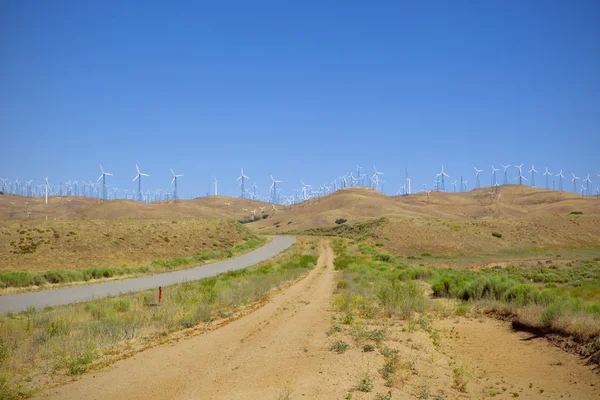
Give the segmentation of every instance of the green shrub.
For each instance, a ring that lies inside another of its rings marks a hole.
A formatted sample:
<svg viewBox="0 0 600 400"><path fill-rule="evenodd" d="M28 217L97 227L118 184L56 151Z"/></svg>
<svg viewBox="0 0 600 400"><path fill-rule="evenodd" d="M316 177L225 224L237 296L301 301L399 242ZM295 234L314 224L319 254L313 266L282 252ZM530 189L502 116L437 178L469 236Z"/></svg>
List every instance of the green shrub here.
<svg viewBox="0 0 600 400"><path fill-rule="evenodd" d="M330 351L333 351L339 354L343 353L344 352L349 348L348 344L340 340L338 340L330 345L329 348Z"/></svg>
<svg viewBox="0 0 600 400"><path fill-rule="evenodd" d="M335 222L336 224L340 225L345 223L346 221L347 223L347 220L342 218L338 218L340 219L336 219Z"/></svg>
<svg viewBox="0 0 600 400"><path fill-rule="evenodd" d="M502 234L497 232L492 232L492 236L499 238L502 238Z"/></svg>

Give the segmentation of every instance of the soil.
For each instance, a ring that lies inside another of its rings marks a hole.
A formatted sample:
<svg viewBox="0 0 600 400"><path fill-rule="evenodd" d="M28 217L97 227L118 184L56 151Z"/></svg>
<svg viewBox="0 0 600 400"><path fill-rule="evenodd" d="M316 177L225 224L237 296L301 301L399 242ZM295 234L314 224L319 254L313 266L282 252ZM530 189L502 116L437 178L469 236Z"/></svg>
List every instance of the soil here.
<svg viewBox="0 0 600 400"><path fill-rule="evenodd" d="M415 320L425 318L431 321L432 330L427 331L405 321L389 320L374 321L367 329L381 327L387 332L385 341L377 345L379 349L387 346L398 350L400 364L394 384L386 387L380 373L384 360L379 351L363 352L363 343L351 338L349 325L343 325L342 332L327 335L333 323L342 324L331 303L336 275L333 266L333 251L327 242L323 241L318 265L304 278L272 297L263 307L220 328L175 342L157 346L114 364L103 371L93 371L76 380L40 393L39 398L62 399L297 399L363 399L373 399L377 393L391 392L394 398L512 398L599 398L600 376L576 356L560 350L544 339L511 331L509 323L487 318L472 319L438 317L439 312L432 315L415 316ZM462 368L464 377L468 382L463 392L456 387L453 373L456 368ZM329 350L330 343L343 339L351 347L341 355ZM374 387L367 393L355 390L362 377L370 377Z"/></svg>

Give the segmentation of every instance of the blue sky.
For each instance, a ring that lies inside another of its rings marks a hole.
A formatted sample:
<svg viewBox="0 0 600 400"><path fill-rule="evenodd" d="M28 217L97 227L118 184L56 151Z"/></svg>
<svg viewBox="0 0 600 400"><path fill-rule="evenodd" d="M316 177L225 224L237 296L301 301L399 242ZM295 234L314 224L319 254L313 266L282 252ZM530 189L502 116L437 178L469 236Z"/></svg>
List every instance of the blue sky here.
<svg viewBox="0 0 600 400"><path fill-rule="evenodd" d="M490 164L534 164L541 173L544 167L584 176L593 172L595 189L600 179L600 78L600 3L596 1L524 1L324 2L320 1L192 2L71 2L6 1L0 2L0 133L2 138L1 177L26 179L48 176L52 183L75 179L96 180L100 174L99 163L115 176L108 179L111 187L134 190L135 163L152 176L143 182L146 189L168 188L171 168L186 176L179 181L180 197L205 195L209 176L218 176L221 194L238 195L236 180L241 166L266 196L271 174L282 180L283 193L291 194L301 180L318 186L361 165L372 171L374 163L384 174L386 192L393 195L404 182L404 168L407 164L415 186L431 182L443 163L454 181L462 173L474 183L473 165L483 169L482 184L489 184ZM538 186L543 186L543 177L537 176Z"/></svg>

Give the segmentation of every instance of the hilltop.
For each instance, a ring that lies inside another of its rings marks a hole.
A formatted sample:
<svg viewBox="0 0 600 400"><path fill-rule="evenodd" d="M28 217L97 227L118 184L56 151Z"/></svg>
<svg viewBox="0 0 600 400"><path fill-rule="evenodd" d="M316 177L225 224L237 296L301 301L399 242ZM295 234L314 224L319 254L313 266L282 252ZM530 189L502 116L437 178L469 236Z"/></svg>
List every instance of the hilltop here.
<svg viewBox="0 0 600 400"><path fill-rule="evenodd" d="M43 198L6 195L0 197L0 219L44 219L48 218L57 219L146 219L215 217L226 219L237 219L245 213L243 209L253 210L262 207L271 207L266 203L254 200L221 196L215 196L203 197L189 200L165 201L146 203L123 199L104 201L96 198L82 197L49 197L49 201L46 205Z"/></svg>
<svg viewBox="0 0 600 400"><path fill-rule="evenodd" d="M273 231L274 222L287 229L309 229L335 225L335 220L342 219L350 221L357 221L382 217L427 218L438 218L450 220L471 219L506 219L566 215L572 212L581 212L586 215L600 215L600 199L596 197L583 197L571 193L553 191L517 185L500 186L494 193L493 188L485 188L462 193L441 192L421 193L405 196L390 197L370 189L361 187L342 189L332 194L282 208L272 215L276 222L271 218L250 224L256 229Z"/></svg>

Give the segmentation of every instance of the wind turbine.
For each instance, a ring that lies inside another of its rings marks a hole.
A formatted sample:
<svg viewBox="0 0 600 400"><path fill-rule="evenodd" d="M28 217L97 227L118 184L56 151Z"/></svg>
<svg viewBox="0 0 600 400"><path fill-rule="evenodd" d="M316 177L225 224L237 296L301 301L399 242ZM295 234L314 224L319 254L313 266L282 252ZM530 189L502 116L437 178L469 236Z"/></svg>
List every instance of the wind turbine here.
<svg viewBox="0 0 600 400"><path fill-rule="evenodd" d="M512 165L506 165L501 164L501 165L504 169L504 178L503 185L507 185L508 183L507 169Z"/></svg>
<svg viewBox="0 0 600 400"><path fill-rule="evenodd" d="M583 181L586 182L586 191L589 196L591 194L589 185L592 181L590 179L590 174L588 174L587 178Z"/></svg>
<svg viewBox="0 0 600 400"><path fill-rule="evenodd" d="M379 184L380 180L379 179L379 175L383 175L383 173L378 171L377 170L375 166L374 167L375 172L372 179L374 179L375 186L375 190L378 191L379 191Z"/></svg>
<svg viewBox="0 0 600 400"><path fill-rule="evenodd" d="M535 173L539 172L534 168L534 164L532 164L532 169L528 172L531 173L531 185L535 187Z"/></svg>
<svg viewBox="0 0 600 400"><path fill-rule="evenodd" d="M185 176L183 175L177 175L172 171L174 170L170 169L171 173L172 173L173 177L171 184L172 186L174 183L174 200L177 200L178 198L177 182L177 178Z"/></svg>
<svg viewBox="0 0 600 400"><path fill-rule="evenodd" d="M219 182L215 176L214 178L214 183L213 181L214 187L214 195L217 196L218 196L218 184Z"/></svg>
<svg viewBox="0 0 600 400"><path fill-rule="evenodd" d="M408 191L409 196L411 193L411 177L408 175L407 168L405 165L405 174L407 183Z"/></svg>
<svg viewBox="0 0 600 400"><path fill-rule="evenodd" d="M357 178L360 179L359 185L361 186L363 185L361 172L362 168L361 166L357 165Z"/></svg>
<svg viewBox="0 0 600 400"><path fill-rule="evenodd" d="M522 182L522 179L525 179L527 181L522 175L522 168L523 164L519 165L515 165L515 169L516 167L519 171L519 176L514 179L514 180L519 179L519 183L521 186Z"/></svg>
<svg viewBox="0 0 600 400"><path fill-rule="evenodd" d="M275 179L272 175L270 175L272 182L270 189L271 191L272 189L272 201L273 203L277 203L277 183L282 183L282 181L279 181Z"/></svg>
<svg viewBox="0 0 600 400"><path fill-rule="evenodd" d="M45 181L45 204L48 204L48 196L49 186L48 179L46 176Z"/></svg>
<svg viewBox="0 0 600 400"><path fill-rule="evenodd" d="M475 167L474 168L474 169L476 173L476 178L475 189L480 188L480 182L479 173L483 171L484 170L480 170Z"/></svg>
<svg viewBox="0 0 600 400"><path fill-rule="evenodd" d="M138 201L141 201L142 199L141 184L141 176L144 176L149 177L150 175L140 172L138 165L136 164L137 175L136 176L133 180L132 182L134 182L137 178L138 182Z"/></svg>
<svg viewBox="0 0 600 400"><path fill-rule="evenodd" d="M244 175L243 168L241 168L241 176L236 180L240 181L241 190L241 194L240 196L241 198L245 198L245 188L244 190L245 179L250 179L249 177Z"/></svg>
<svg viewBox="0 0 600 400"><path fill-rule="evenodd" d="M574 173L572 173L572 177L573 177L571 182L573 183L573 189L574 193L577 193L576 183L577 182L575 181L580 179L580 177L576 177Z"/></svg>
<svg viewBox="0 0 600 400"><path fill-rule="evenodd" d="M496 171L498 171L501 169L496 169L493 165L491 166L492 170L492 181L491 179L492 186L496 186L497 184L497 180Z"/></svg>
<svg viewBox="0 0 600 400"><path fill-rule="evenodd" d="M456 191L456 187L457 181L456 180L451 184L453 184L454 190L455 193Z"/></svg>
<svg viewBox="0 0 600 400"><path fill-rule="evenodd" d="M545 173L544 171L543 176L545 176L545 189L549 189L549 178L547 177L551 176L551 174L548 169L548 167L546 167L545 169Z"/></svg>
<svg viewBox="0 0 600 400"><path fill-rule="evenodd" d="M6 181L9 179L7 178L0 178L1 181L2 179L2 191L3 193L6 192Z"/></svg>
<svg viewBox="0 0 600 400"><path fill-rule="evenodd" d="M444 177L446 177L450 178L451 177L444 172L444 167L442 164L442 170L440 174L441 178L441 190L444 191L445 191L445 188Z"/></svg>
<svg viewBox="0 0 600 400"><path fill-rule="evenodd" d="M102 165L100 164L101 171L102 173L100 177L98 178L97 182L99 182L102 178L102 189L103 187L102 195L102 199L105 200L106 200L105 180L105 176L108 175L108 176L112 176L112 174L104 171Z"/></svg>
<svg viewBox="0 0 600 400"><path fill-rule="evenodd" d="M563 189L562 183L562 179L564 179L563 173L562 172L562 168L559 173L559 174L556 175L556 177L559 177L559 191L562 191Z"/></svg>
<svg viewBox="0 0 600 400"><path fill-rule="evenodd" d="M309 197L307 193L307 188L311 188L311 185L306 185L301 179L302 188L303 200L305 201L309 199Z"/></svg>

